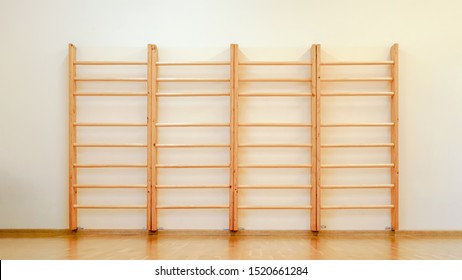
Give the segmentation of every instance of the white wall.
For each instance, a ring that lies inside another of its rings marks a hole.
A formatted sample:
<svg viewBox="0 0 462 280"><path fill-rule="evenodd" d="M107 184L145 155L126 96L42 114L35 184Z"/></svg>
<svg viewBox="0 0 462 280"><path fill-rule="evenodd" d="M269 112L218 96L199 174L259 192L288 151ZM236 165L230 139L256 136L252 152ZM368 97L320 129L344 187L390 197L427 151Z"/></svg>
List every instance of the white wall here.
<svg viewBox="0 0 462 280"><path fill-rule="evenodd" d="M321 43L325 53L353 53L358 49L365 50L364 55L384 51L394 42L400 43L400 178L401 230L462 230L462 177L458 175L462 160L461 153L462 132L459 124L462 120L460 111L462 82L462 38L458 31L462 23L459 13L462 5L455 1L369 1L365 0L299 1L244 1L240 0L206 1L23 1L0 1L0 4L0 137L0 228L67 228L67 45L70 41L82 49L109 49L120 48L117 54L128 53L130 57L144 57L146 44L155 43L164 48L223 48L234 42L247 49L282 48L307 48L313 43Z"/></svg>

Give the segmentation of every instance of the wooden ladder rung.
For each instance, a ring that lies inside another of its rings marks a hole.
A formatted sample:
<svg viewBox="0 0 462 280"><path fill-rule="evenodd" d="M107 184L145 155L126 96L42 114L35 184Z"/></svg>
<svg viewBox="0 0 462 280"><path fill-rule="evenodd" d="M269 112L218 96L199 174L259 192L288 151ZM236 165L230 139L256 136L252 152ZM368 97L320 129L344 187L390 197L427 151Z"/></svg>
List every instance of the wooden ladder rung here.
<svg viewBox="0 0 462 280"><path fill-rule="evenodd" d="M231 62L227 61L180 61L176 62L156 62L157 67L158 66L229 66Z"/></svg>
<svg viewBox="0 0 462 280"><path fill-rule="evenodd" d="M156 185L158 186L154 186L158 189L209 189L230 188L230 186L228 185Z"/></svg>
<svg viewBox="0 0 462 280"><path fill-rule="evenodd" d="M228 144L156 144L154 145L158 148L227 148L231 146Z"/></svg>
<svg viewBox="0 0 462 280"><path fill-rule="evenodd" d="M390 209L394 208L394 205L330 205L326 206L320 206L321 210L333 210L350 209L354 210L369 209Z"/></svg>
<svg viewBox="0 0 462 280"><path fill-rule="evenodd" d="M239 82L303 82L303 83L307 82L311 82L311 79L299 78L247 78L245 79L239 79Z"/></svg>
<svg viewBox="0 0 462 280"><path fill-rule="evenodd" d="M374 143L368 144L370 143L366 144L324 144L319 147L324 148L359 148L378 147L392 147L395 145L392 143Z"/></svg>
<svg viewBox="0 0 462 280"><path fill-rule="evenodd" d="M210 164L199 165L195 165L177 164L156 164L155 166L158 168L228 168L230 167L228 163L228 165L217 165L219 164L214 165Z"/></svg>
<svg viewBox="0 0 462 280"><path fill-rule="evenodd" d="M301 148L312 147L312 144L239 144L238 147L243 148Z"/></svg>
<svg viewBox="0 0 462 280"><path fill-rule="evenodd" d="M85 147L90 148L88 147L101 148L99 147L103 148L107 147L108 148L145 148L148 146L145 144L92 144L78 143L74 143L74 147Z"/></svg>
<svg viewBox="0 0 462 280"><path fill-rule="evenodd" d="M155 126L160 127L228 127L231 125L228 123L156 123Z"/></svg>
<svg viewBox="0 0 462 280"><path fill-rule="evenodd" d="M256 205L241 205L243 206L238 206L238 209L241 210L307 210L313 208L309 205L289 206L266 206L260 205L262 206Z"/></svg>
<svg viewBox="0 0 462 280"><path fill-rule="evenodd" d="M133 61L76 61L75 60L74 65L95 65L122 66L132 66L143 65L147 65L147 62Z"/></svg>
<svg viewBox="0 0 462 280"><path fill-rule="evenodd" d="M321 82L387 82L392 81L392 78L390 77L377 77L373 78L329 78L321 79Z"/></svg>
<svg viewBox="0 0 462 280"><path fill-rule="evenodd" d="M329 124L321 124L321 127L387 127L394 126L394 123L333 123Z"/></svg>
<svg viewBox="0 0 462 280"><path fill-rule="evenodd" d="M310 189L313 188L309 185L279 185L281 186L275 185L239 185L238 188L241 189Z"/></svg>
<svg viewBox="0 0 462 280"><path fill-rule="evenodd" d="M323 189L375 189L388 188L392 188L395 186L392 184L380 184L374 185L369 184L367 185L321 185L320 188Z"/></svg>
<svg viewBox="0 0 462 280"><path fill-rule="evenodd" d="M365 66L370 65L390 65L394 64L394 61L339 61L337 62L321 62L320 65L323 66L352 66L361 65Z"/></svg>
<svg viewBox="0 0 462 280"><path fill-rule="evenodd" d="M80 205L76 204L75 206L74 204L74 208L79 209L145 209L148 207L145 205Z"/></svg>
<svg viewBox="0 0 462 280"><path fill-rule="evenodd" d="M156 93L156 96L161 97L205 97L224 96L230 96L230 94L228 93Z"/></svg>
<svg viewBox="0 0 462 280"><path fill-rule="evenodd" d="M131 96L135 97L144 96L148 96L148 94L146 93L75 93L72 95L77 96L82 96L89 97L93 96L98 97L131 97Z"/></svg>
<svg viewBox="0 0 462 280"><path fill-rule="evenodd" d="M241 61L237 64L240 66L310 66L312 62L306 61Z"/></svg>
<svg viewBox="0 0 462 280"><path fill-rule="evenodd" d="M227 205L158 205L157 204L156 209L179 209L177 210L184 209L227 209L230 207Z"/></svg>
<svg viewBox="0 0 462 280"><path fill-rule="evenodd" d="M265 93L260 93L242 92L244 93L239 93L238 96L251 97L298 97L313 96L313 94L312 93L302 92L297 93L299 92L276 93L278 92L270 93L271 92Z"/></svg>
<svg viewBox="0 0 462 280"><path fill-rule="evenodd" d="M124 188L128 189L135 188L147 188L147 185L75 185L72 187L77 188L89 188L101 189L109 188L107 189L116 188Z"/></svg>
<svg viewBox="0 0 462 280"><path fill-rule="evenodd" d="M145 78L75 78L74 80L77 82L147 82L147 79Z"/></svg>
<svg viewBox="0 0 462 280"><path fill-rule="evenodd" d="M230 82L230 80L229 79L217 78L157 78L157 82Z"/></svg>
<svg viewBox="0 0 462 280"><path fill-rule="evenodd" d="M238 168L310 168L313 166L310 164L240 164L239 163Z"/></svg>
<svg viewBox="0 0 462 280"><path fill-rule="evenodd" d="M311 127L312 125L308 123L238 123L237 125L241 127Z"/></svg>
<svg viewBox="0 0 462 280"><path fill-rule="evenodd" d="M114 126L127 127L134 127L147 126L147 124L145 123L73 123L74 126L93 126L110 127Z"/></svg>
<svg viewBox="0 0 462 280"><path fill-rule="evenodd" d="M73 166L76 168L145 168L148 166L145 164L74 164Z"/></svg>
<svg viewBox="0 0 462 280"><path fill-rule="evenodd" d="M354 96L392 96L395 94L392 92L332 92L330 93L321 93L320 96L326 97L330 97L347 96L345 97Z"/></svg>
<svg viewBox="0 0 462 280"><path fill-rule="evenodd" d="M390 163L391 164L326 164L319 166L322 168L389 168L394 167L394 164Z"/></svg>

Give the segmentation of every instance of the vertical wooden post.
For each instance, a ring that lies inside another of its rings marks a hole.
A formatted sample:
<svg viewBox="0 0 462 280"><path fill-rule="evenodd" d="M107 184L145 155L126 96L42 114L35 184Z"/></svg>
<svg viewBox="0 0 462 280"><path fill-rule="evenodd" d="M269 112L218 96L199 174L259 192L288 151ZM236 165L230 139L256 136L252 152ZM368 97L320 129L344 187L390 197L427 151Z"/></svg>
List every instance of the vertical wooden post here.
<svg viewBox="0 0 462 280"><path fill-rule="evenodd" d="M230 137L231 141L230 145L231 157L231 177L230 203L232 200L232 211L230 211L230 228L231 231L238 231L238 209L239 181L238 156L239 152L238 145L239 144L238 135L239 128L238 123L238 110L239 89L238 85L239 79L239 65L238 44L231 44L231 61L230 65L231 73L231 90L230 94L231 108L231 135Z"/></svg>
<svg viewBox="0 0 462 280"><path fill-rule="evenodd" d="M152 221L151 217L152 199L151 195L152 191L152 151L153 147L152 142L152 129L153 125L152 118L152 100L153 96L152 87L152 49L150 43L147 48L147 61L148 59L147 68L147 190L146 194L147 198L147 209L146 213L147 217L147 223L146 228L151 231L152 227Z"/></svg>
<svg viewBox="0 0 462 280"><path fill-rule="evenodd" d="M75 187L74 187L77 181L77 173L74 165L76 162L76 147L73 145L76 141L76 129L74 124L76 121L76 99L75 95L76 87L75 77L76 73L76 68L75 64L76 58L76 50L75 45L69 44L68 51L69 82L69 110L68 114L69 144L68 151L69 149L69 164L68 168L69 184L69 227L72 231L77 229L77 211L74 206L77 200L77 195Z"/></svg>
<svg viewBox="0 0 462 280"><path fill-rule="evenodd" d="M234 181L234 125L234 111L233 113L234 105L234 97L233 93L234 89L234 59L235 45L231 43L230 48L230 96L229 100L230 104L230 146L229 148L230 154L229 185L230 183L229 196L229 229L232 230L235 228L233 226L234 222L234 192L235 188Z"/></svg>
<svg viewBox="0 0 462 280"><path fill-rule="evenodd" d="M317 231L317 165L317 110L317 94L316 96L317 88L317 67L316 60L317 46L312 44L311 51L311 95L311 126L311 163L310 182L311 186L310 201L311 206L310 217L310 229L313 231Z"/></svg>
<svg viewBox="0 0 462 280"><path fill-rule="evenodd" d="M148 209L150 218L149 227L149 231L157 231L158 226L157 223L157 170L156 166L157 162L157 126L156 126L158 114L157 93L158 90L157 75L158 50L156 45L150 44L148 48L150 52L148 66L149 70L148 74L148 78L150 102L150 114L148 128L149 133L148 136L148 144L150 147L150 156L148 157L150 162L148 166L150 165L150 186L148 186L149 192L149 200L150 206Z"/></svg>
<svg viewBox="0 0 462 280"><path fill-rule="evenodd" d="M314 231L319 231L321 227L321 164L321 48L318 43L316 46L316 68L316 92L315 90L316 98L316 174L316 185L312 187L316 188L316 230Z"/></svg>
<svg viewBox="0 0 462 280"><path fill-rule="evenodd" d="M391 161L394 165L391 169L391 181L394 186L391 190L391 202L394 206L391 212L391 226L392 230L399 230L399 210L398 206L399 202L399 158L398 154L399 148L399 141L398 137L399 129L399 112L398 108L399 88L399 56L398 58L399 45L395 44L391 47L390 56L391 60L394 62L391 66L391 75L392 79L391 84L391 91L394 93L391 97L391 120L394 124L391 128L391 141L394 145L391 148Z"/></svg>

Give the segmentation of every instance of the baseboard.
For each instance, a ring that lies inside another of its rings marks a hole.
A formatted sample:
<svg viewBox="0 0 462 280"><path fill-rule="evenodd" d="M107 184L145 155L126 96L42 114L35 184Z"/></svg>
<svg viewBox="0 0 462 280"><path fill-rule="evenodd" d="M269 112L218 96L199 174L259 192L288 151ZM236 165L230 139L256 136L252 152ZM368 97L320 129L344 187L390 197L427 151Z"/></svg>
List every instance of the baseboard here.
<svg viewBox="0 0 462 280"><path fill-rule="evenodd" d="M401 230L396 232L397 237L398 236L413 236L438 237L462 237L462 230Z"/></svg>
<svg viewBox="0 0 462 280"><path fill-rule="evenodd" d="M68 229L0 229L0 237L10 237L8 236L16 237L20 237L24 236L29 237L52 237L63 236L67 235L72 234L72 231Z"/></svg>
<svg viewBox="0 0 462 280"><path fill-rule="evenodd" d="M435 237L462 237L462 230L410 230L388 231L376 230L378 231L364 230L325 230L318 232L313 232L306 230L242 230L234 232L226 230L159 230L155 232L139 229L82 229L75 231L67 229L0 229L0 237L42 237L77 236L107 236L111 235L122 236L210 236L304 236L308 237L323 236L371 236L375 236L424 237L428 238Z"/></svg>
<svg viewBox="0 0 462 280"><path fill-rule="evenodd" d="M165 235L200 235L207 236L205 235L216 236L276 236L285 236L289 235L302 236L313 236L317 234L317 233L306 230L240 230L235 232L227 230L159 230L151 234L156 234L160 236Z"/></svg>

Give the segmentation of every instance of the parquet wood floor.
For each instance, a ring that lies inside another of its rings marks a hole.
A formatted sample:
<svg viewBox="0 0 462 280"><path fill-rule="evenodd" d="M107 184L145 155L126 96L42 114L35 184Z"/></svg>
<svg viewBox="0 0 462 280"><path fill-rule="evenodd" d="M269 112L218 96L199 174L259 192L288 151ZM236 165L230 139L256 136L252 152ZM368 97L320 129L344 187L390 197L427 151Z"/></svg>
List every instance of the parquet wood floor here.
<svg viewBox="0 0 462 280"><path fill-rule="evenodd" d="M413 260L462 260L462 234L414 233L367 233L343 232L314 235L310 234L291 233L227 234L210 232L198 233L168 233L150 234L141 231L129 232L83 232L51 231L37 232L0 230L0 259L46 259L50 260L73 259L134 260L155 259L162 260L219 259L230 260L234 259L247 260L256 259L261 260L284 259L317 260L388 260L392 259Z"/></svg>

